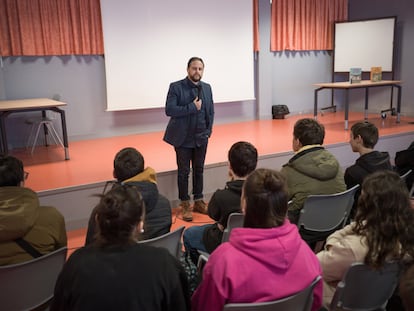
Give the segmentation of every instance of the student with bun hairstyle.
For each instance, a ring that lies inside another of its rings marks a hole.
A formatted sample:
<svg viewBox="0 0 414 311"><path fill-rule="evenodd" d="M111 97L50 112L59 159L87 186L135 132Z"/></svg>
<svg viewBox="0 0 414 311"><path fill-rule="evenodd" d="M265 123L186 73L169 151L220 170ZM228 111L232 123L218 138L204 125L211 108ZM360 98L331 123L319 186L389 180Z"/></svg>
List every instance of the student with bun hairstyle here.
<svg viewBox="0 0 414 311"><path fill-rule="evenodd" d="M301 238L295 225L291 224L287 217L288 203L288 195L285 180L282 174L276 171L267 169L257 169L248 176L243 185L241 202L242 210L245 215L244 228L234 228L231 233L229 242L221 244L210 256L204 268L202 281L192 297L192 311L221 311L226 303L244 303L272 301L292 295L308 287L322 272L318 261L314 253ZM322 282L318 282L314 290L312 310L317 310L321 307L322 291Z"/></svg>
<svg viewBox="0 0 414 311"><path fill-rule="evenodd" d="M137 243L138 238L142 232L145 213L144 202L136 187L128 184L112 189L102 197L96 208L96 220L98 228L97 238L93 243L74 252L65 265L57 281L54 298L51 310L145 310L162 311L189 310L189 297L186 276L180 264L166 249L149 246Z"/></svg>

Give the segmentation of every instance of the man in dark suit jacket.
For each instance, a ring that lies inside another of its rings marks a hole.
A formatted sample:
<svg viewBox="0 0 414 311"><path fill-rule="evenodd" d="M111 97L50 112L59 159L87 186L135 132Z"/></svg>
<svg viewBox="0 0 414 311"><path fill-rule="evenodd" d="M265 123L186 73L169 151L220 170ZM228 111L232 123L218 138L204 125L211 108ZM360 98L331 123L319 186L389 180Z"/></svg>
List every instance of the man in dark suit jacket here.
<svg viewBox="0 0 414 311"><path fill-rule="evenodd" d="M188 61L187 68L187 77L181 80L171 83L169 89L167 96L165 112L170 119L165 132L164 141L174 146L176 154L178 170L177 174L178 190L183 220L188 221L192 221L192 210L198 212L207 213L207 208L206 204L203 200L203 173L208 141L211 134L214 116L214 107L211 86L206 83L201 81L204 69L204 63L202 59L198 57L193 57ZM190 162L192 170L194 208L190 207L190 196L188 192L188 184L190 169Z"/></svg>

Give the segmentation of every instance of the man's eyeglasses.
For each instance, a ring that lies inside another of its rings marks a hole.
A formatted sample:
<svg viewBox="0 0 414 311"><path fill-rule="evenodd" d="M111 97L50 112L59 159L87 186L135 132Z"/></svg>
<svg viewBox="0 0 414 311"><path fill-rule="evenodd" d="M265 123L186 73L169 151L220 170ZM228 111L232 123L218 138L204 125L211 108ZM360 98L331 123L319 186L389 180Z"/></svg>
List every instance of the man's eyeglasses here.
<svg viewBox="0 0 414 311"><path fill-rule="evenodd" d="M27 180L28 176L29 176L29 172L26 172L25 170L24 175L24 180Z"/></svg>

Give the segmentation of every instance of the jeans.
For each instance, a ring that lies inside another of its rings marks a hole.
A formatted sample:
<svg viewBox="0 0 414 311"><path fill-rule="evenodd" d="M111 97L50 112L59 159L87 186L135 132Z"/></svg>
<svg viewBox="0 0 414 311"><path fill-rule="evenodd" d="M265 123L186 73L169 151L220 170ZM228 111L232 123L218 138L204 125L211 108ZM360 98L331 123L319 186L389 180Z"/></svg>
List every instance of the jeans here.
<svg viewBox="0 0 414 311"><path fill-rule="evenodd" d="M178 169L178 185L179 199L182 201L187 201L191 199L188 193L188 182L190 170L190 161L192 168L192 180L193 188L192 192L194 200L198 200L203 198L203 178L204 164L207 148L207 144L197 147L191 148L179 147L175 147L177 165Z"/></svg>
<svg viewBox="0 0 414 311"><path fill-rule="evenodd" d="M203 242L203 235L206 228L212 226L212 224L207 224L205 225L188 227L184 232L183 236L183 240L186 251L190 256L191 260L197 265L199 255L197 249L204 252L208 252L207 251Z"/></svg>

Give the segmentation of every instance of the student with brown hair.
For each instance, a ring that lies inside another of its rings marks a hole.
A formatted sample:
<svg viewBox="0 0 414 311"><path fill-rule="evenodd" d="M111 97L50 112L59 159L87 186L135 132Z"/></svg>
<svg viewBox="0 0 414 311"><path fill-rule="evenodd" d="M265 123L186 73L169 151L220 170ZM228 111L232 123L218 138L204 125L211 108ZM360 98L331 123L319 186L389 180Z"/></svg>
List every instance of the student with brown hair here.
<svg viewBox="0 0 414 311"><path fill-rule="evenodd" d="M317 254L323 270L324 290L324 305L329 306L337 285L341 280L351 264L355 262L361 262L378 269L388 260L400 260L404 258L414 258L414 211L411 207L407 189L398 174L392 171L378 171L366 177L363 182L361 194L358 201L356 217L354 222L342 229L337 231L328 237L324 250Z"/></svg>
<svg viewBox="0 0 414 311"><path fill-rule="evenodd" d="M245 215L244 226L240 228L234 228L231 233L229 242L221 244L210 256L204 268L202 281L192 297L192 311L221 311L226 303L242 303L272 301L292 295L308 287L321 273L320 265L314 253L301 238L296 225L291 224L287 218L288 198L285 180L282 174L276 171L267 169L257 169L248 176L243 185L241 202L242 210ZM319 282L314 289L312 310L320 310L322 296L322 282Z"/></svg>
<svg viewBox="0 0 414 311"><path fill-rule="evenodd" d="M106 194L102 196L96 208L96 219L98 230L97 239L91 244L75 251L67 261L57 281L51 310L119 310L184 311L190 309L189 301L188 286L185 274L179 262L165 249L136 243L144 227L145 207L143 199L135 186L126 184L111 190Z"/></svg>

